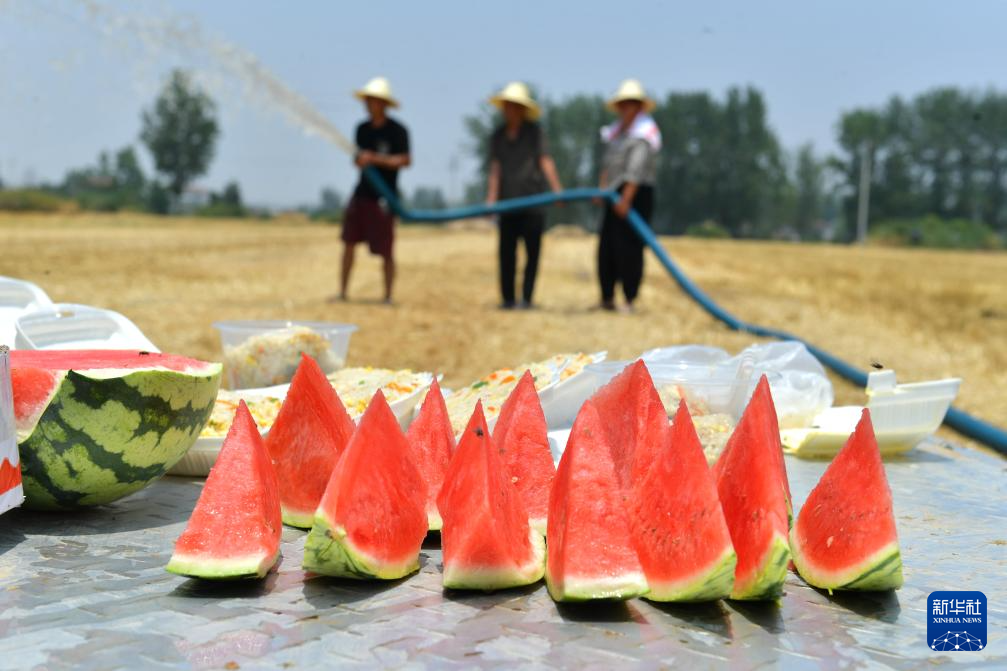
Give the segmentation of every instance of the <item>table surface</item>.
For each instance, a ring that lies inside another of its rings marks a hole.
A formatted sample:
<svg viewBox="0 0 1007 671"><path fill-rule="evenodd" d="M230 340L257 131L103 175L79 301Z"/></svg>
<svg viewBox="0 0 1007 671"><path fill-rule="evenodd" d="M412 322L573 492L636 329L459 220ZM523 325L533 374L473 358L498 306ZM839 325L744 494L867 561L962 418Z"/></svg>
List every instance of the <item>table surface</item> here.
<svg viewBox="0 0 1007 671"><path fill-rule="evenodd" d="M451 667L493 666L611 668L617 665L755 668L913 668L925 663L1007 666L1007 461L940 443L927 443L904 458L887 463L904 561L905 587L893 593L828 595L808 587L792 573L779 604L718 603L669 607L641 600L560 606L551 601L543 585L491 594L443 592L440 583L440 551L436 540L427 539L419 575L391 583L343 581L307 575L300 568L305 532L284 528L281 565L262 582L209 583L172 576L163 569L199 493L202 480L169 477L116 504L77 514L47 514L18 510L0 517L0 669L212 668ZM989 599L989 643L983 652L939 653L928 649L925 606L929 592L947 589L981 590ZM797 509L825 468L825 464L786 459Z"/></svg>

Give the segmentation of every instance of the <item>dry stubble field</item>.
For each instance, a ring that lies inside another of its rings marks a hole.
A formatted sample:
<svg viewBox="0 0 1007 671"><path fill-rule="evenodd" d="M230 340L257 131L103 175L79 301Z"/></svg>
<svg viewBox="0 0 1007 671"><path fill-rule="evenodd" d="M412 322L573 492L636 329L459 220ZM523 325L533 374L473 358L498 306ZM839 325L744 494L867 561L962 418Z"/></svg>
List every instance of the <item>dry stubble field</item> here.
<svg viewBox="0 0 1007 671"><path fill-rule="evenodd" d="M292 221L256 222L144 217L139 215L1 215L0 228L6 238L0 274L33 280L57 300L110 307L128 315L163 349L211 359L221 356L212 323L216 319L291 318L352 322L361 328L351 341L350 364L425 369L443 372L446 386L462 385L493 369L570 350L608 350L611 357L629 357L653 346L699 342L737 351L754 339L725 329L684 296L651 256L637 315L605 314L589 309L597 302L593 236L562 231L546 237L537 294L538 311L505 313L497 310L495 235L484 228L400 227L397 248L399 275L395 307L381 306L379 260L361 253L348 304L328 304L325 299L336 290L340 246L337 228ZM896 370L905 382L955 375L965 378L958 405L1002 426L1007 417L1007 254L973 253L665 238L673 257L716 300L745 320L789 328L865 369L874 359ZM863 402L861 391L834 378L838 402Z"/></svg>

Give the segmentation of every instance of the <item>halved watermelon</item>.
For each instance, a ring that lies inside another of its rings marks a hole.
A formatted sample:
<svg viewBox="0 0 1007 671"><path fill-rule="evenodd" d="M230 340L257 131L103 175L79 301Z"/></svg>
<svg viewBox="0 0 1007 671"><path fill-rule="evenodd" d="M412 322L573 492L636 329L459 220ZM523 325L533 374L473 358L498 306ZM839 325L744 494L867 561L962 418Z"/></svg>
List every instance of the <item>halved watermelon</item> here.
<svg viewBox="0 0 1007 671"><path fill-rule="evenodd" d="M648 589L644 573L628 532L629 522L623 491L619 484L610 444L593 400L588 400L583 405L576 418L560 463L551 493L548 520L548 552L545 576L550 595L557 601L579 601L595 599L628 599L645 594Z"/></svg>
<svg viewBox="0 0 1007 671"><path fill-rule="evenodd" d="M396 579L419 570L419 550L427 531L426 503L427 497L425 483L413 462L406 439L381 390L374 395L357 428L332 474L314 517L314 522L305 542L303 567L313 572L338 577Z"/></svg>
<svg viewBox="0 0 1007 671"><path fill-rule="evenodd" d="M163 475L192 447L210 416L220 383L221 365L169 354L117 350L69 351L43 350L16 350L11 352L12 383L25 504L30 509L72 509L111 502L141 489Z"/></svg>
<svg viewBox="0 0 1007 671"><path fill-rule="evenodd" d="M634 541L650 590L645 598L656 601L694 602L716 600L731 595L737 559L718 496L716 483L710 471L690 414L684 400L680 403L671 431L670 439L635 485L630 511Z"/></svg>
<svg viewBox="0 0 1007 671"><path fill-rule="evenodd" d="M192 577L213 579L262 578L279 559L279 544L282 527L277 478L260 434L246 406L242 401L185 529L176 542L174 552L166 568L169 572Z"/></svg>
<svg viewBox="0 0 1007 671"><path fill-rule="evenodd" d="M352 436L355 426L334 389L314 359L304 353L279 412L266 438L265 444L275 466L279 482L281 507L284 523L298 528L310 528L317 508L339 457Z"/></svg>
<svg viewBox="0 0 1007 671"><path fill-rule="evenodd" d="M766 403L763 394L769 395L768 385L761 385L750 401L713 470L724 515L727 522L737 559L732 599L745 600L772 600L781 596L790 555L788 539L789 524L788 488L779 432L773 432L774 422L766 414L774 412L771 403Z"/></svg>
<svg viewBox="0 0 1007 671"><path fill-rule="evenodd" d="M794 562L801 576L812 586L830 590L896 590L903 584L902 565L890 490L868 410L864 409L861 419L854 432L829 466L801 509L791 535Z"/></svg>
<svg viewBox="0 0 1007 671"><path fill-rule="evenodd" d="M413 460L425 482L427 490L427 498L426 507L429 530L438 530L442 529L442 518L438 509L436 500L455 449L455 438L439 383L434 379L417 416L410 425L407 432L407 440L411 449Z"/></svg>
<svg viewBox="0 0 1007 671"><path fill-rule="evenodd" d="M547 424L532 374L526 370L502 407L499 417L493 431L493 442L501 452L508 472L528 513L532 528L545 535L550 492L555 474L555 468L549 444Z"/></svg>
<svg viewBox="0 0 1007 671"><path fill-rule="evenodd" d="M612 450L612 454L620 484L624 489L629 489L633 480L649 467L662 446L667 443L670 428L666 411L647 368L642 360L637 360L595 393L592 399Z"/></svg>
<svg viewBox="0 0 1007 671"><path fill-rule="evenodd" d="M531 584L541 579L544 571L545 545L541 534L530 528L528 514L501 458L487 427L480 400L462 436L451 462L438 498L438 506L442 513L443 584L445 588L463 589L496 590Z"/></svg>

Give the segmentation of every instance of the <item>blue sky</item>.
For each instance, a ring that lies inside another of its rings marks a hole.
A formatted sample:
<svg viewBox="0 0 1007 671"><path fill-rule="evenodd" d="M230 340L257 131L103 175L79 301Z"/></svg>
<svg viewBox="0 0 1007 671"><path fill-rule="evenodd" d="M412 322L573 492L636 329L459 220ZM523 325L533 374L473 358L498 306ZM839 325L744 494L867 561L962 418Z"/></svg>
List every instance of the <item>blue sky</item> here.
<svg viewBox="0 0 1007 671"><path fill-rule="evenodd" d="M0 0L0 178L10 182L59 179L67 168L92 163L99 151L137 142L141 109L149 104L169 69L178 66L194 68L220 103L223 133L213 168L199 183L212 189L237 178L250 201L275 205L313 203L324 184L349 191L356 176L346 156L325 141L307 135L270 107L248 101L241 88L201 50L178 46L144 47L136 37L136 24L161 33L166 25L200 32L208 42L230 44L250 53L349 137L362 111L349 92L375 73L387 75L404 104L399 116L412 130L414 165L401 180L407 190L427 184L459 193L475 165L466 156L462 116L476 110L493 89L514 78L532 81L544 95L558 98L579 92L609 93L623 77L636 76L660 96L671 90L709 90L719 95L731 84L753 84L767 95L771 123L788 149L811 140L822 153L834 148L834 123L843 109L883 103L891 94L911 95L938 85L1007 89L1007 3L977 0L965 3L916 1L817 3L786 1L766 3L630 1L530 2L338 2L140 1ZM460 160L452 176L452 156Z"/></svg>

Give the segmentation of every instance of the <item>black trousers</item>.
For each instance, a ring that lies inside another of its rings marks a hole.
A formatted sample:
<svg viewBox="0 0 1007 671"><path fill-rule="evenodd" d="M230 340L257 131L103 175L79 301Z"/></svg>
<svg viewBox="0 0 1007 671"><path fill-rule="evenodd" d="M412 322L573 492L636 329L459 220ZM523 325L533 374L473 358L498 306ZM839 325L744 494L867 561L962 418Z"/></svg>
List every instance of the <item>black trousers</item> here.
<svg viewBox="0 0 1007 671"><path fill-rule="evenodd" d="M602 302L613 302L617 283L621 283L626 302L631 303L637 298L643 275L644 259L644 243L635 232L629 222L619 217L609 204L606 208L601 227L598 250L598 273ZM653 186L639 185L632 206L649 224L653 212L654 198Z"/></svg>
<svg viewBox="0 0 1007 671"><path fill-rule="evenodd" d="M513 304L515 300L515 281L517 261L517 247L519 239L523 239L527 256L523 280L522 295L524 302L531 303L538 267L542 236L546 217L541 211L532 210L503 214L499 218L499 259L501 296L505 304Z"/></svg>

